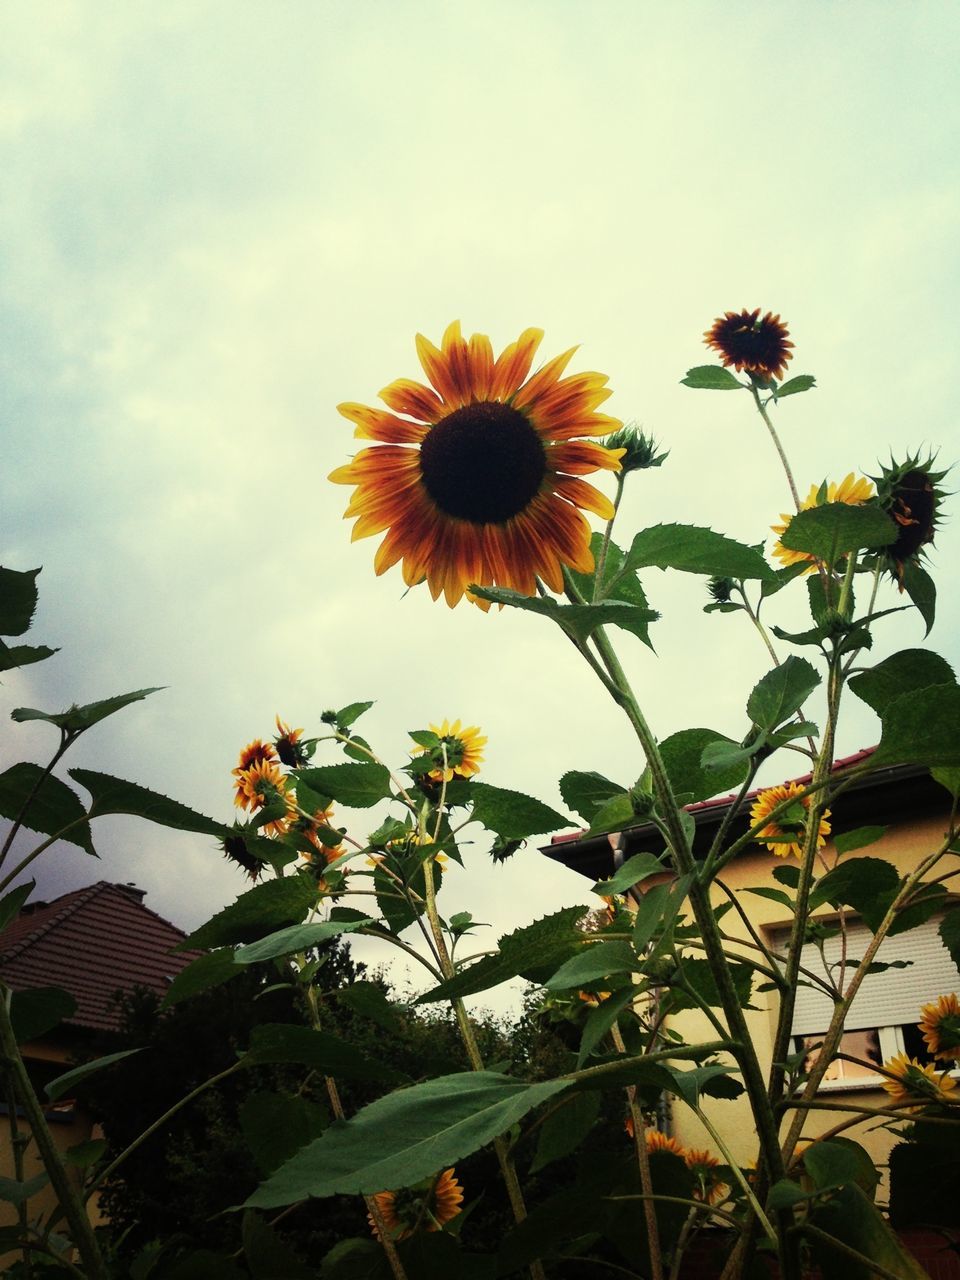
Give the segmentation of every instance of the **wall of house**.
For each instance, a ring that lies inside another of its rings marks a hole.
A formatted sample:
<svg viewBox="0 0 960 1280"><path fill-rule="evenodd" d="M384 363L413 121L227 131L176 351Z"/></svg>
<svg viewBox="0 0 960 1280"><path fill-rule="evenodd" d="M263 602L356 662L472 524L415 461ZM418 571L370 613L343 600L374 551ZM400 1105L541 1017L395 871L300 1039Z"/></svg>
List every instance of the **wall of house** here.
<svg viewBox="0 0 960 1280"><path fill-rule="evenodd" d="M791 924L790 915L781 904L746 892L747 888L782 888L772 876L773 869L787 861L759 848L736 859L724 870L721 879L736 894L754 926L768 942L771 935ZM889 830L879 841L860 851L844 855L844 861L865 857L881 857L894 864L904 876L941 843L946 819L941 815ZM704 1109L740 1164L756 1160L757 1140L746 1096L736 1100L706 1099ZM765 1071L771 1060L777 1008L775 994L759 994L751 1002L759 1007L745 1014ZM716 1148L708 1133L690 1109L674 1101L671 1118L672 1132L685 1146ZM876 1121L866 1118L866 1122L844 1133L863 1144L879 1168L884 1166L895 1139L876 1125ZM880 1088L822 1088L817 1101L864 1107L882 1106L890 1097ZM716 1031L700 1011L686 1011L673 1017L670 1024L690 1042L716 1039ZM854 1117L855 1112L808 1111L803 1133L805 1138L814 1139L841 1122ZM733 936L748 941L748 929L733 909L723 917L723 930ZM918 993L917 1018L920 1004L942 993ZM829 843L823 853L833 866L834 848ZM722 891L714 887L714 902L726 900ZM828 910L816 913L818 917L831 918L837 914Z"/></svg>

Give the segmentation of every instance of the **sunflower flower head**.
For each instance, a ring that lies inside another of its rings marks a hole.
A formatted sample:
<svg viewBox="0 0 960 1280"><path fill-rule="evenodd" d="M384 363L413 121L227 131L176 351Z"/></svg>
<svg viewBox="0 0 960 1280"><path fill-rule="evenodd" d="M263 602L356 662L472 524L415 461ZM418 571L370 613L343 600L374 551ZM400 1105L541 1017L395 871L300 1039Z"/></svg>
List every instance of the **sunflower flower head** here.
<svg viewBox="0 0 960 1280"><path fill-rule="evenodd" d="M278 714L276 718L276 726L279 734L274 740L273 744L278 757L283 764L289 768L300 768L308 762L311 752L307 750L301 739L304 731L302 728L292 729L287 723L283 722Z"/></svg>
<svg viewBox="0 0 960 1280"><path fill-rule="evenodd" d="M919 565L927 546L933 543L939 522L945 493L939 486L948 472L932 470L936 455L931 455L923 462L918 453L897 464L892 458L889 468L881 463L881 475L875 478L879 504L898 526L897 540L880 551L881 563L902 588L906 565Z"/></svg>
<svg viewBox="0 0 960 1280"><path fill-rule="evenodd" d="M278 836L286 834L298 816L294 792L287 777L282 773L277 763L271 760L261 760L239 773L237 780L235 802L238 807L255 813L267 807L278 815L261 826L262 834Z"/></svg>
<svg viewBox="0 0 960 1280"><path fill-rule="evenodd" d="M744 370L758 382L767 383L774 379L782 379L788 361L792 359L793 343L788 340L789 331L779 316L768 311L762 318L759 307L753 311L727 312L716 320L704 334L705 345L720 354L724 368L733 366L737 372Z"/></svg>
<svg viewBox="0 0 960 1280"><path fill-rule="evenodd" d="M921 1020L919 1024L928 1051L931 1056L948 1060L960 1059L960 1001L955 993L941 995L936 1002L924 1005L921 1009Z"/></svg>
<svg viewBox="0 0 960 1280"><path fill-rule="evenodd" d="M459 321L446 329L439 348L419 334L416 349L430 385L402 378L379 393L388 410L350 402L338 406L339 412L354 424L356 437L375 442L329 476L332 482L355 486L344 516L355 520L352 539L385 534L373 560L377 575L401 561L404 581L411 587L425 581L434 600L442 594L451 607L467 596L486 610L490 604L468 594L470 584L497 585L532 596L540 579L557 594L563 590L563 567L590 574L594 568L585 510L610 520L613 502L581 477L600 470L619 470L623 450L609 448L588 438L608 435L623 424L597 411L610 394L605 375L589 372L563 377L575 347L530 373L543 331L528 328L495 359L487 336L462 337Z"/></svg>
<svg viewBox="0 0 960 1280"><path fill-rule="evenodd" d="M232 771L232 775L237 779L235 786L235 806L242 808L248 808L242 798L245 793L245 788L242 780L245 773L254 766L262 763L276 761L278 757L275 749L271 744L263 742L259 739L255 739L246 746L240 753L238 764Z"/></svg>
<svg viewBox="0 0 960 1280"><path fill-rule="evenodd" d="M918 1060L901 1053L885 1063L883 1069L891 1077L884 1080L883 1087L890 1095L893 1104L917 1103L910 1110L915 1110L926 1103L941 1101L944 1095L956 1087L956 1081L947 1073L938 1074L932 1064L921 1064Z"/></svg>
<svg viewBox="0 0 960 1280"><path fill-rule="evenodd" d="M808 496L801 504L800 510L806 510L829 503L843 503L856 506L862 505L876 496L873 483L865 477L857 477L852 471L841 481L811 485ZM795 564L808 563L810 572L816 567L815 557L807 553L788 549L779 539L773 549L773 554L785 568ZM792 514L781 513L781 523L771 526L773 532L781 539L792 519Z"/></svg>
<svg viewBox="0 0 960 1280"><path fill-rule="evenodd" d="M480 771L480 763L483 759L483 748L487 742L477 726L462 727L459 719L451 723L445 719L440 726L429 725L429 735L424 735L424 740L415 756L427 756L433 767L424 775L434 782L449 782L455 778L468 779Z"/></svg>
<svg viewBox="0 0 960 1280"><path fill-rule="evenodd" d="M436 1232L460 1213L464 1194L454 1174L454 1168L448 1168L434 1178L404 1189L377 1193L373 1197L390 1237L396 1241L406 1239L420 1231ZM368 1214L368 1220L375 1238L380 1239L380 1232L372 1215Z"/></svg>
<svg viewBox="0 0 960 1280"><path fill-rule="evenodd" d="M236 822L233 827L223 838L220 843L224 857L242 868L252 881L257 880L267 862L250 851L247 843L245 829Z"/></svg>
<svg viewBox="0 0 960 1280"><path fill-rule="evenodd" d="M684 1158L686 1153L681 1144L674 1138L667 1135L652 1125L647 1125L644 1130L645 1142L648 1153L665 1152ZM633 1140L635 1132L632 1114L628 1113L624 1120L624 1131Z"/></svg>
<svg viewBox="0 0 960 1280"><path fill-rule="evenodd" d="M771 852L780 857L786 857L791 853L798 858L802 858L802 844L806 837L807 819L811 798L802 794L803 788L795 781L783 785L771 787L761 792L751 808L751 825L755 825L768 817L774 809L785 802L795 799L795 803L777 817L766 824L754 837L756 841L767 844ZM820 817L817 838L817 848L822 848L831 830L830 810L824 809Z"/></svg>
<svg viewBox="0 0 960 1280"><path fill-rule="evenodd" d="M718 1172L719 1160L707 1149L688 1149L684 1155L685 1163L693 1175L696 1183L693 1193L694 1198L710 1205L716 1204L727 1198L730 1192L729 1185L723 1181Z"/></svg>

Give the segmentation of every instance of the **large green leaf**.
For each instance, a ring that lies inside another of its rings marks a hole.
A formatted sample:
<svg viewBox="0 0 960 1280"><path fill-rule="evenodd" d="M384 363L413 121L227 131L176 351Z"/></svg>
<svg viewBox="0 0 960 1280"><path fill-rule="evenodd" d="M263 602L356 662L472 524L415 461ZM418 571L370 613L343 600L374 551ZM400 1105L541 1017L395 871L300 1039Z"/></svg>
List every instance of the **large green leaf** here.
<svg viewBox="0 0 960 1280"><path fill-rule="evenodd" d="M60 650L46 646L32 646L26 645L8 646L0 640L0 672L15 669L45 660Z"/></svg>
<svg viewBox="0 0 960 1280"><path fill-rule="evenodd" d="M779 665L768 671L752 690L747 703L747 712L752 722L760 729L771 732L797 712L813 691L821 682L821 678L813 666L803 658L791 654Z"/></svg>
<svg viewBox="0 0 960 1280"><path fill-rule="evenodd" d="M809 902L811 911L827 903L837 907L844 905L852 907L859 912L872 931L879 925L900 882L899 874L892 864L882 859L863 857L845 861L821 877L811 890Z"/></svg>
<svg viewBox="0 0 960 1280"><path fill-rule="evenodd" d="M904 1280L929 1280L929 1275L899 1241L880 1213L858 1185L850 1184L836 1191L828 1198L821 1200L813 1207L810 1219L814 1226L850 1249L854 1250ZM869 1265L860 1264L818 1237L811 1237L810 1241L814 1256L825 1280L872 1280L876 1273Z"/></svg>
<svg viewBox="0 0 960 1280"><path fill-rule="evenodd" d="M679 972L683 980L703 1002L712 1007L722 1007L722 1000L717 982L709 961L699 958L683 957ZM753 970L750 964L732 961L728 966L741 1006L749 1008ZM679 988L671 988L670 1000L674 1008L697 1008L694 1000Z"/></svg>
<svg viewBox="0 0 960 1280"><path fill-rule="evenodd" d="M177 950L214 948L252 942L286 925L300 922L317 900L317 891L305 876L296 875L273 880L256 886L238 897L234 903L220 911L177 946Z"/></svg>
<svg viewBox="0 0 960 1280"><path fill-rule="evenodd" d="M154 692L160 691L163 687L150 687L81 706L74 705L63 713L50 713L30 708L17 708L11 714L14 721L42 720L53 724L68 733L78 734L130 704L143 699Z"/></svg>
<svg viewBox="0 0 960 1280"><path fill-rule="evenodd" d="M850 690L870 706L881 716L891 702L898 697L930 686L955 683L955 674L949 663L937 654L924 649L907 649L894 654L870 669L854 675L848 682Z"/></svg>
<svg viewBox="0 0 960 1280"><path fill-rule="evenodd" d="M936 586L928 572L920 565L911 560L902 565L902 586L926 624L925 634L929 634L934 624L936 611Z"/></svg>
<svg viewBox="0 0 960 1280"><path fill-rule="evenodd" d="M660 752L675 795L683 795L688 803L698 802L718 794L736 789L746 778L749 766L748 760L740 760L720 768L705 768L702 763L704 751L713 744L723 743L735 748L736 744L723 735L709 728L691 728L674 733L660 744Z"/></svg>
<svg viewBox="0 0 960 1280"><path fill-rule="evenodd" d="M351 808L367 808L392 795L389 770L385 766L369 761L307 768L297 774L298 781L302 779L312 790Z"/></svg>
<svg viewBox="0 0 960 1280"><path fill-rule="evenodd" d="M72 994L60 988L43 987L17 990L11 993L10 1006L10 1019L18 1045L37 1039L55 1028L64 1020L73 1016L77 1007L76 999Z"/></svg>
<svg viewBox="0 0 960 1280"><path fill-rule="evenodd" d="M23 762L13 766L0 776L0 816L14 821L20 815L29 800L29 806L22 820L27 829L50 836L56 836L80 847L87 853L96 856L86 810L75 792L58 778L50 774L44 776L44 770L36 764Z"/></svg>
<svg viewBox="0 0 960 1280"><path fill-rule="evenodd" d="M834 834L834 845L838 854L843 854L860 849L876 842L885 834L887 828L883 826L865 826L849 832Z"/></svg>
<svg viewBox="0 0 960 1280"><path fill-rule="evenodd" d="M524 839L530 836L552 832L564 827L576 825L573 821L536 799L521 793L483 783L474 782L470 785L473 802L473 817L490 830L507 839Z"/></svg>
<svg viewBox="0 0 960 1280"><path fill-rule="evenodd" d="M544 616L557 623L570 635L583 643L598 627L612 625L631 632L649 645L648 625L659 618L658 612L615 598L592 604L561 605L551 597L528 596L508 588L486 587L474 584L470 592L484 600Z"/></svg>
<svg viewBox="0 0 960 1280"><path fill-rule="evenodd" d="M836 1138L814 1142L805 1150L803 1158L805 1169L819 1191L850 1184L860 1185L871 1197L881 1179L873 1160L868 1153L859 1143L843 1137Z"/></svg>
<svg viewBox="0 0 960 1280"><path fill-rule="evenodd" d="M239 947L234 954L235 964L244 965L257 963L309 950L321 945L342 934L354 931L369 923L364 919L354 921L332 920L292 925L270 934L255 942Z"/></svg>
<svg viewBox="0 0 960 1280"><path fill-rule="evenodd" d="M41 568L28 571L18 571L0 567L0 635L17 636L24 634L30 627L36 607L38 595L36 580Z"/></svg>
<svg viewBox="0 0 960 1280"><path fill-rule="evenodd" d="M559 783L560 792L565 804L582 817L587 824L591 823L598 808L615 795L625 793L625 789L602 775L593 771L570 771L562 776Z"/></svg>
<svg viewBox="0 0 960 1280"><path fill-rule="evenodd" d="M261 1024L252 1030L248 1058L254 1064L281 1063L304 1065L320 1072L343 1080L352 1079L376 1082L395 1082L403 1077L385 1062L371 1058L347 1041L330 1033L292 1024Z"/></svg>
<svg viewBox="0 0 960 1280"><path fill-rule="evenodd" d="M370 1019L389 1033L396 1033L400 1028L400 1008L389 1000L383 987L374 982L358 981L342 987L335 992L337 1003L362 1017Z"/></svg>
<svg viewBox="0 0 960 1280"><path fill-rule="evenodd" d="M645 529L636 535L624 562L624 570L634 570L649 566L665 569L671 568L691 573L730 578L768 580L774 578L775 572L758 551L707 528L677 524L664 524Z"/></svg>
<svg viewBox="0 0 960 1280"><path fill-rule="evenodd" d="M870 762L877 767L908 763L922 764L928 767L940 766L955 767L960 765L960 688L954 683L932 686L894 698L886 706L881 716L882 728L881 741Z"/></svg>
<svg viewBox="0 0 960 1280"><path fill-rule="evenodd" d="M142 1048L135 1048L109 1054L74 1068L56 1077L45 1086L45 1092L52 1103L72 1091L87 1078L116 1063L135 1054L142 1052Z"/></svg>
<svg viewBox="0 0 960 1280"><path fill-rule="evenodd" d="M229 830L221 824L165 796L134 783L83 768L74 768L69 771L71 777L91 793L91 816L101 816L109 814L127 814L137 816L164 826L179 830L195 832L220 838Z"/></svg>
<svg viewBox="0 0 960 1280"><path fill-rule="evenodd" d="M601 1099L598 1092L571 1093L542 1125L534 1159L529 1172L534 1174L551 1163L568 1155L577 1149L595 1124L599 1115Z"/></svg>
<svg viewBox="0 0 960 1280"><path fill-rule="evenodd" d="M633 800L628 792L622 792L612 796L595 810L588 832L592 836L622 830L635 824L637 819Z"/></svg>
<svg viewBox="0 0 960 1280"><path fill-rule="evenodd" d="M243 1215L242 1234L244 1255L253 1280L315 1280L316 1272L295 1255L276 1231L259 1215L249 1211Z"/></svg>
<svg viewBox="0 0 960 1280"><path fill-rule="evenodd" d="M624 602L644 610L649 610L649 603L644 588L634 571L623 571L624 553L612 540L607 543L607 548L603 563L598 600L614 600ZM570 570L574 583L586 601L593 601L597 569L592 574L583 574ZM591 548L595 564L599 565L603 542L603 535L596 531L591 538ZM648 635L637 628L631 628L635 634L652 648Z"/></svg>
<svg viewBox="0 0 960 1280"><path fill-rule="evenodd" d="M215 988L238 976L244 971L235 961L235 954L232 948L226 947L202 955L188 965L176 975L168 988L161 1005L161 1009L167 1009L203 991Z"/></svg>
<svg viewBox="0 0 960 1280"><path fill-rule="evenodd" d="M661 874L667 870L660 858L650 852L640 852L626 860L610 879L594 883L592 891L604 897L608 897L622 893L656 874Z"/></svg>
<svg viewBox="0 0 960 1280"><path fill-rule="evenodd" d="M246 1096L240 1108L239 1117L241 1130L261 1174L270 1174L309 1141L319 1136L329 1124L329 1115L324 1107L297 1094L266 1091Z"/></svg>
<svg viewBox="0 0 960 1280"><path fill-rule="evenodd" d="M549 990L560 990L575 989L602 979L607 979L616 975L629 974L637 968L638 960L633 948L626 941L593 941L578 953L566 960L544 985Z"/></svg>
<svg viewBox="0 0 960 1280"><path fill-rule="evenodd" d="M273 1208L295 1203L309 1196L324 1197L339 1194L367 1194L408 1186L473 1153L506 1131L532 1109L570 1086L564 1079L526 1084L494 1072L484 1071L446 1076L391 1093L364 1108L351 1119L335 1124L286 1163L246 1201L250 1207Z"/></svg>
<svg viewBox="0 0 960 1280"><path fill-rule="evenodd" d="M684 378L680 380L681 384L696 389L707 389L727 391L745 389L745 384L741 383L727 368L715 365L695 366L688 370Z"/></svg>
<svg viewBox="0 0 960 1280"><path fill-rule="evenodd" d="M787 549L812 555L832 565L838 558L852 551L886 546L894 542L899 534L897 525L876 506L856 506L841 502L832 502L801 511L791 518L781 538L782 545Z"/></svg>

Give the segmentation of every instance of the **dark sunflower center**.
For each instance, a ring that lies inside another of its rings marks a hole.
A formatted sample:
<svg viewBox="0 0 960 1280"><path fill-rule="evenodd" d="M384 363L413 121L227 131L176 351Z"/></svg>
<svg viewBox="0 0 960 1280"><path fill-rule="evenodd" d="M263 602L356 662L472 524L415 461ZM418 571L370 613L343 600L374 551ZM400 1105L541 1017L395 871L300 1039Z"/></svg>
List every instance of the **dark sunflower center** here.
<svg viewBox="0 0 960 1280"><path fill-rule="evenodd" d="M448 515L482 525L503 523L524 510L536 494L546 471L546 454L539 436L524 414L510 406L496 402L480 402L456 410L430 430L420 448L420 467L426 489L438 508Z"/></svg>

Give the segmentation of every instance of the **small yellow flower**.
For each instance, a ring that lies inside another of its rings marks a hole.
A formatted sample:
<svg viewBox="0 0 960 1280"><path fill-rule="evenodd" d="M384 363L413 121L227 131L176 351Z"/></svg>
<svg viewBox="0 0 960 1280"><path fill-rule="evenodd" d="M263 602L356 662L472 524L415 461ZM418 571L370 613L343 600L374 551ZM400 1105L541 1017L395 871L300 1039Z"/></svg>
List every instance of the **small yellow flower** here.
<svg viewBox="0 0 960 1280"><path fill-rule="evenodd" d="M287 778L281 771L277 763L267 758L238 773L236 788L235 805L254 814L277 796L282 796L286 806L285 815L264 825L261 834L278 836L286 834L297 817L295 797Z"/></svg>
<svg viewBox="0 0 960 1280"><path fill-rule="evenodd" d="M233 776L237 779L236 785L235 803L238 807L246 809L248 805L241 799L246 793L243 779L246 772L256 765L277 760L277 753L272 745L263 743L259 738L249 743L240 754L238 765L232 771Z"/></svg>
<svg viewBox="0 0 960 1280"><path fill-rule="evenodd" d="M941 995L936 1002L922 1006L919 1026L929 1053L934 1057L952 1060L960 1058L960 1001L954 992L949 995Z"/></svg>
<svg viewBox="0 0 960 1280"><path fill-rule="evenodd" d="M863 477L856 477L852 471L841 482L830 482L827 486L825 497L820 501L821 486L813 484L806 499L801 504L800 510L807 510L826 503L843 503L856 506L864 504L875 496L875 489L871 481ZM773 549L773 554L784 567L805 562L809 563L808 573L815 568L815 557L807 553L788 549L778 540ZM781 523L770 526L780 539L793 518L791 514L781 513Z"/></svg>
<svg viewBox="0 0 960 1280"><path fill-rule="evenodd" d="M711 1205L719 1203L729 1195L730 1188L716 1173L720 1161L706 1149L691 1149L686 1151L684 1158L687 1166L693 1174L697 1183L693 1193L695 1199L702 1200Z"/></svg>
<svg viewBox="0 0 960 1280"><path fill-rule="evenodd" d="M482 748L487 744L487 739L476 726L462 727L459 718L451 724L446 718L440 726L430 725L430 731L440 739L440 745L432 748L422 748L413 755L429 754L436 767L426 775L435 782L449 782L455 777L467 779L479 772L483 755Z"/></svg>
<svg viewBox="0 0 960 1280"><path fill-rule="evenodd" d="M275 716L278 735L274 742L277 754L282 763L291 768L296 768L306 763L308 757L300 740L304 731L303 728L292 728L277 715Z"/></svg>
<svg viewBox="0 0 960 1280"><path fill-rule="evenodd" d="M686 1154L685 1150L677 1140L663 1133L654 1127L646 1127L644 1132L647 1151L651 1153L665 1151L683 1158ZM627 1113L624 1122L624 1130L632 1140L634 1136L634 1127L632 1115Z"/></svg>
<svg viewBox="0 0 960 1280"><path fill-rule="evenodd" d="M925 1103L941 1100L946 1093L955 1088L956 1081L947 1073L938 1074L932 1064L923 1064L901 1052L885 1064L883 1069L893 1077L884 1080L883 1087L891 1096L892 1104L898 1105L910 1102L918 1104L911 1110L916 1110Z"/></svg>
<svg viewBox="0 0 960 1280"><path fill-rule="evenodd" d="M803 855L801 842L805 836L805 822L789 822L784 814L778 819L770 822L754 836L755 841L767 843L771 852L780 857L785 857L792 852L798 859ZM806 812L810 807L810 796L802 796L803 787L794 781L783 785L769 788L761 792L751 808L751 821L754 826L769 815L777 806L794 797ZM817 839L817 848L822 848L831 830L830 811L826 808L820 816ZM795 836L796 840L791 843L783 842L782 837Z"/></svg>
<svg viewBox="0 0 960 1280"><path fill-rule="evenodd" d="M464 1194L454 1174L454 1168L449 1168L428 1182L396 1191L383 1191L373 1196L391 1238L397 1241L405 1239L420 1230L436 1232L460 1213ZM379 1240L380 1234L372 1215L368 1213L368 1220L375 1237Z"/></svg>

